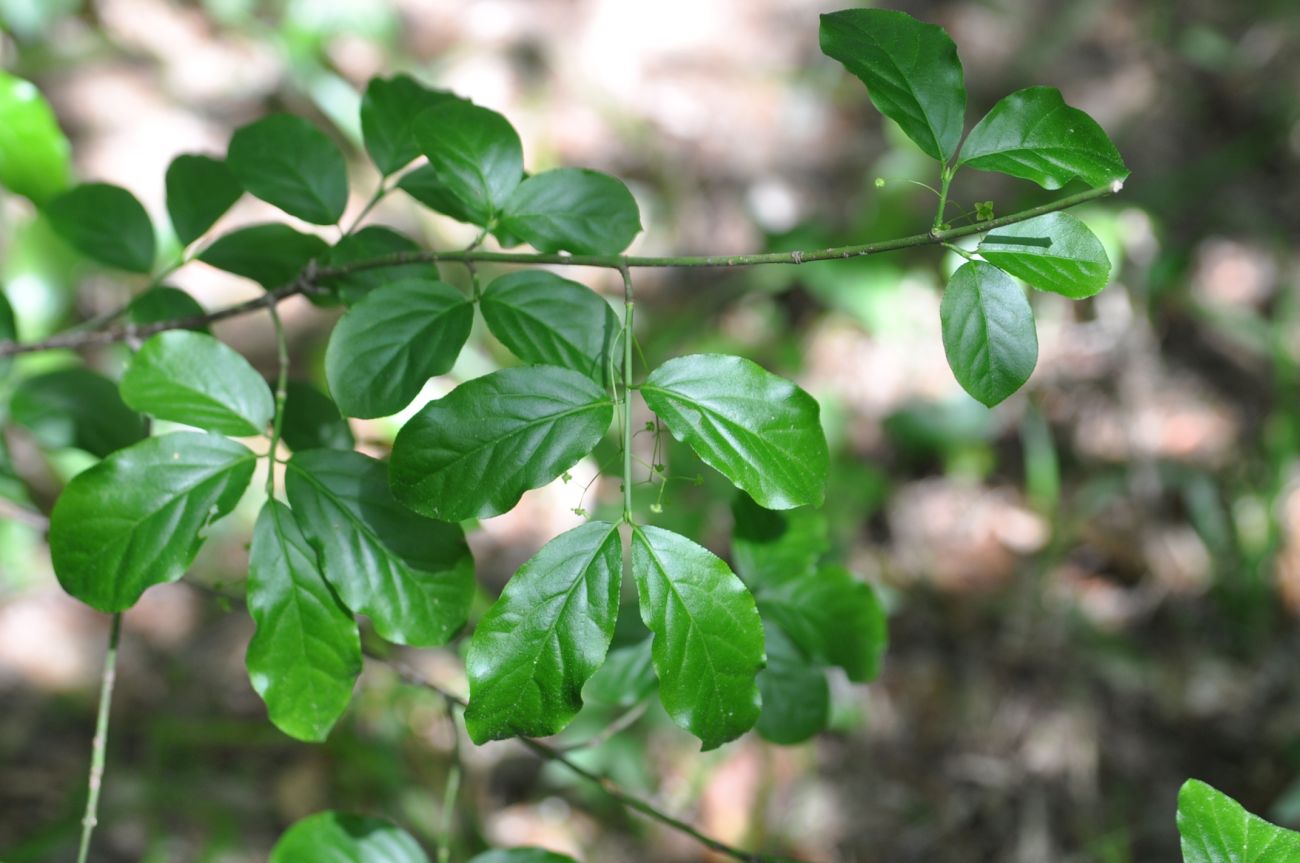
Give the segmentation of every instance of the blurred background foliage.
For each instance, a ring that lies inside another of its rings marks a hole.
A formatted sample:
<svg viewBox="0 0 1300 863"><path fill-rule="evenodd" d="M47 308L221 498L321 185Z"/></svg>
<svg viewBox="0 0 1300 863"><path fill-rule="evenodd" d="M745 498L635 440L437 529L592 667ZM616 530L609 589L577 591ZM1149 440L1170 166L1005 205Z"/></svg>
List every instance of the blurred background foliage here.
<svg viewBox="0 0 1300 863"><path fill-rule="evenodd" d="M1115 284L1083 303L1035 293L1042 356L1025 391L991 412L961 393L947 368L938 333L939 286L957 259L928 249L864 260L742 270L638 273L639 342L651 366L678 353L724 349L797 379L820 399L835 461L826 504L836 556L888 597L893 636L882 679L866 689L835 678L833 730L811 745L778 749L751 736L703 757L653 702L628 731L575 755L725 840L824 861L1137 861L1178 859L1173 814L1178 783L1196 775L1281 824L1300 827L1300 252L1300 12L1293 1L967 0L895 4L949 30L960 49L970 92L968 127L1007 90L1052 84L1111 133L1133 172L1122 196L1078 212L1108 245ZM223 153L232 129L273 109L305 114L351 148L355 214L378 180L359 155L358 95L371 75L406 71L505 113L522 132L529 166L586 165L627 179L648 227L633 251L650 254L811 248L912 234L930 223L932 164L874 112L861 85L817 52L817 14L844 4L790 0L471 0L0 0L0 67L39 86L71 141L76 176L123 184L161 216L164 166L180 151ZM186 583L156 588L127 616L97 860L253 862L291 820L326 806L391 817L430 839L455 738L437 699L403 688L385 667L367 669L354 707L325 746L296 745L269 725L241 666L251 625L244 612L213 595L239 590L257 494L209 540ZM78 827L106 620L63 595L51 574L40 513L90 455L6 420L0 477L0 856L7 863L68 859ZM470 775L456 815L461 855L491 844L539 843L590 860L702 860L697 846L652 827L510 743L460 749ZM0 278L27 341L116 308L144 285L103 275L62 246L23 199L0 195ZM611 440L575 471L472 534L485 605L517 565L587 511L616 505L617 482L596 473L618 450ZM668 483L640 486L640 506L663 505L658 522L727 552L730 492L685 450L666 439ZM285 305L296 378L320 383L324 341L335 314L295 301ZM435 247L466 244L473 234L395 194L373 217ZM1046 199L1030 185L966 170L954 186L960 213L990 198L1001 215ZM259 294L259 287L194 264L169 279L211 309ZM449 376L432 382L418 403L510 360L484 330ZM275 365L269 323L248 317L214 329L268 373ZM19 381L78 361L54 353L21 357L0 387L0 416ZM464 686L455 649L404 657L452 689ZM625 706L592 704L563 739L584 740L624 713ZM361 447L382 455L400 421L353 422ZM279 216L247 197L222 222L226 228ZM115 377L125 348L86 351L89 366ZM609 272L574 276L615 295Z"/></svg>

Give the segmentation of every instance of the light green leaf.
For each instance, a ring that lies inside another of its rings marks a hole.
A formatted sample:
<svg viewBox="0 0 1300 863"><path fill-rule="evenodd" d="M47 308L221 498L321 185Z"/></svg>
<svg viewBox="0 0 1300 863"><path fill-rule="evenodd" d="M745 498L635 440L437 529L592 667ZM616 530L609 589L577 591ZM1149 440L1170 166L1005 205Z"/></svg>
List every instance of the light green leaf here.
<svg viewBox="0 0 1300 863"><path fill-rule="evenodd" d="M946 164L956 152L963 129L966 98L962 68L954 43L941 27L923 23L902 12L879 9L852 9L821 15L820 42L823 53L837 60L866 84L871 101L885 115L896 122L925 153Z"/></svg>
<svg viewBox="0 0 1300 863"><path fill-rule="evenodd" d="M944 294L940 309L943 341L949 364L957 380L970 395L991 408L1011 395L1028 379L1036 364L1038 349L1033 314L1023 290L1013 279L991 264L982 262L968 262L960 267L951 278Z"/></svg>
<svg viewBox="0 0 1300 863"><path fill-rule="evenodd" d="M49 450L71 447L81 449L101 458L144 439L147 435L143 418L124 403L114 382L85 368L76 367L57 370L22 380L10 400L9 414L12 421L28 429L42 448Z"/></svg>
<svg viewBox="0 0 1300 863"><path fill-rule="evenodd" d="M572 857L535 847L521 847L509 849L493 849L473 857L468 863L578 863Z"/></svg>
<svg viewBox="0 0 1300 863"><path fill-rule="evenodd" d="M596 521L573 529L551 540L510 579L500 597L477 626L465 660L471 695L465 714L466 729L476 744L514 736L550 736L562 730L582 708L581 688L603 663L613 634L618 610L622 568L622 544L616 524Z"/></svg>
<svg viewBox="0 0 1300 863"><path fill-rule="evenodd" d="M769 373L749 360L733 356L708 354L679 357L665 363L650 374L640 390L647 404L661 419L675 438L690 445L700 458L769 510L821 504L828 472L829 453L820 423L818 402L795 384Z"/></svg>
<svg viewBox="0 0 1300 863"><path fill-rule="evenodd" d="M460 100L446 102L420 113L414 121L415 136L437 180L465 210L475 224L483 225L500 212L522 178L522 147L518 135L505 117L491 110Z"/></svg>
<svg viewBox="0 0 1300 863"><path fill-rule="evenodd" d="M288 381L282 421L281 440L294 452L317 448L351 450L356 443L348 423L337 406L328 396L312 385L301 381Z"/></svg>
<svg viewBox="0 0 1300 863"><path fill-rule="evenodd" d="M397 186L410 195L427 208L465 223L475 223L478 217L473 214L468 206L460 201L445 182L440 177L438 170L428 163L402 175Z"/></svg>
<svg viewBox="0 0 1300 863"><path fill-rule="evenodd" d="M257 458L247 448L217 435L183 432L144 440L114 454L76 476L62 492L51 515L50 542L52 561L61 585L69 594L103 612L118 612L133 606L147 587L181 579L204 540L199 532L234 509L249 482Z"/></svg>
<svg viewBox="0 0 1300 863"><path fill-rule="evenodd" d="M368 226L343 238L329 250L323 263L332 267L361 261L378 259L401 253L414 253L422 251L419 244L394 230L381 226ZM394 282L409 279L438 280L438 270L433 262L416 262L409 264L361 269L346 275L322 280L322 284L337 292L341 300L348 305L356 304L372 291Z"/></svg>
<svg viewBox="0 0 1300 863"><path fill-rule="evenodd" d="M1100 241L1085 224L1073 216L1057 212L1034 218L1002 228L984 238L977 250L987 261L1038 289L1057 293L1072 299L1080 299L1094 295L1105 287L1109 279L1110 261Z"/></svg>
<svg viewBox="0 0 1300 863"><path fill-rule="evenodd" d="M202 236L243 195L243 189L224 161L201 154L183 154L173 159L166 172L165 179L167 208L177 238L182 245L188 245Z"/></svg>
<svg viewBox="0 0 1300 863"><path fill-rule="evenodd" d="M865 682L876 678L887 643L886 617L872 588L841 567L824 565L819 570L772 585L766 585L757 591L757 604L764 620L775 622L810 659L826 664L841 666L852 681Z"/></svg>
<svg viewBox="0 0 1300 863"><path fill-rule="evenodd" d="M614 407L607 393L583 374L552 366L533 366L499 371L464 383L443 399L430 402L401 429L394 443L389 475L397 498L417 512L446 521L492 516L511 510L525 491L547 484L596 447L612 421Z"/></svg>
<svg viewBox="0 0 1300 863"><path fill-rule="evenodd" d="M754 679L765 663L762 625L751 594L720 558L684 537L659 528L637 526L632 535L632 568L640 600L642 619L654 635L652 649L662 704L676 723L698 737L707 751L740 736L754 725L760 713L760 695Z"/></svg>
<svg viewBox="0 0 1300 863"><path fill-rule="evenodd" d="M50 201L44 211L55 232L79 252L100 263L134 273L148 273L153 266L156 249L154 231L147 212L130 192L120 187L103 183L89 183L76 186Z"/></svg>
<svg viewBox="0 0 1300 863"><path fill-rule="evenodd" d="M546 271L524 270L501 276L490 284L480 299L480 308L490 331L514 354L526 363L559 366L582 372L599 384L607 385L611 371L611 353L622 326L608 303L586 286ZM621 368L621 357L616 364Z"/></svg>
<svg viewBox="0 0 1300 863"><path fill-rule="evenodd" d="M332 395L345 415L364 419L392 415L409 405L430 378L450 371L467 339L473 322L473 305L458 290L442 282L406 278L375 290L350 309L336 326L330 338L325 358L326 374Z"/></svg>
<svg viewBox="0 0 1300 863"><path fill-rule="evenodd" d="M137 326L146 324L171 321L203 316L207 311L189 294L177 288L166 286L160 286L145 291L133 298L126 310L126 316L129 321ZM202 325L189 328L201 332L207 332L207 327Z"/></svg>
<svg viewBox="0 0 1300 863"><path fill-rule="evenodd" d="M312 815L297 822L284 833L271 851L269 863L430 863L412 835L386 821L369 817L326 811Z"/></svg>
<svg viewBox="0 0 1300 863"><path fill-rule="evenodd" d="M544 252L567 251L576 254L616 254L622 252L641 230L638 206L623 182L606 174L586 169L560 168L534 175L521 182L507 201L499 222L501 229Z"/></svg>
<svg viewBox="0 0 1300 863"><path fill-rule="evenodd" d="M830 693L824 670L811 662L779 628L770 624L764 625L767 665L759 674L757 680L763 705L755 728L766 741L782 745L792 745L806 741L827 728L830 710Z"/></svg>
<svg viewBox="0 0 1300 863"><path fill-rule="evenodd" d="M1033 87L1012 93L997 103L974 128L962 146L958 164L988 171L995 171L1032 181L1049 190L1059 189L1077 176L1094 188L1126 178L1129 172L1118 152L1103 129L1086 113L1067 105L1056 88Z"/></svg>
<svg viewBox="0 0 1300 863"><path fill-rule="evenodd" d="M473 561L459 526L424 519L399 504L390 493L383 464L357 452L319 449L295 453L286 469L286 491L294 515L312 547L317 551L325 578L350 610L370 617L377 633L389 641L417 646L445 644L465 622L473 590Z"/></svg>
<svg viewBox="0 0 1300 863"><path fill-rule="evenodd" d="M732 509L734 522L732 546L732 559L737 573L752 589L763 585L774 585L811 573L819 560L830 547L826 517L821 511L810 507L781 511L767 510L757 505L748 495L741 493L734 499Z"/></svg>
<svg viewBox="0 0 1300 863"><path fill-rule="evenodd" d="M1181 788L1178 798L1177 823L1182 842L1184 863L1292 863L1300 858L1300 833L1276 826L1248 812L1232 798L1197 780L1189 780Z"/></svg>
<svg viewBox="0 0 1300 863"><path fill-rule="evenodd" d="M0 71L0 184L16 193L27 197L40 207L68 187L70 175L70 145L48 103L31 82Z"/></svg>
<svg viewBox="0 0 1300 863"><path fill-rule="evenodd" d="M306 119L288 114L273 114L238 129L230 140L227 156L228 167L246 191L292 215L314 224L329 225L339 222L347 203L348 180L345 160L337 145Z"/></svg>
<svg viewBox="0 0 1300 863"><path fill-rule="evenodd" d="M274 400L266 382L243 356L210 335L184 330L171 330L156 334L145 342L129 363L120 385L122 398L132 408L155 417L233 436L250 436L263 434L274 415Z"/></svg>
<svg viewBox="0 0 1300 863"><path fill-rule="evenodd" d="M266 502L257 521L251 546L247 601L256 630L248 648L246 663L251 684L266 704L271 721L286 734L304 741L322 741L349 704L354 683L362 668L359 630L351 614L340 604L320 573L315 551L309 546L288 507L273 499Z"/></svg>
<svg viewBox="0 0 1300 863"><path fill-rule="evenodd" d="M413 161L421 153L411 128L414 118L422 111L449 100L458 98L449 92L426 88L408 75L400 74L387 79L379 77L372 78L361 101L360 122L365 146L373 161L383 175L388 176Z"/></svg>
<svg viewBox="0 0 1300 863"><path fill-rule="evenodd" d="M269 223L239 229L223 235L200 253L198 259L216 268L254 281L270 290L292 282L311 259L322 257L330 247L318 236L300 233L283 224Z"/></svg>

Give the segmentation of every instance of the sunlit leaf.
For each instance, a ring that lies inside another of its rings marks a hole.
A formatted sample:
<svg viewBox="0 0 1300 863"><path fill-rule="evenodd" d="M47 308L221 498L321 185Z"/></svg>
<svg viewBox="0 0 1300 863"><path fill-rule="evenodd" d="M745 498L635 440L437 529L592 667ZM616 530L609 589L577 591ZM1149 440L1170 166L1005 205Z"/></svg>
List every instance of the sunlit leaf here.
<svg viewBox="0 0 1300 863"><path fill-rule="evenodd" d="M0 70L0 184L13 192L27 197L39 206L66 189L70 180L70 145L48 103L31 82Z"/></svg>
<svg viewBox="0 0 1300 863"><path fill-rule="evenodd" d="M1072 299L1079 299L1094 295L1105 287L1109 279L1110 261L1100 241L1085 224L1073 216L1059 212L1041 216L1001 228L985 237L979 247L979 253L989 262L1038 289L1057 293Z"/></svg>
<svg viewBox="0 0 1300 863"><path fill-rule="evenodd" d="M1200 781L1188 780L1178 794L1177 824L1182 842L1184 863L1292 863L1300 858L1300 833L1276 826L1248 812L1233 799Z"/></svg>

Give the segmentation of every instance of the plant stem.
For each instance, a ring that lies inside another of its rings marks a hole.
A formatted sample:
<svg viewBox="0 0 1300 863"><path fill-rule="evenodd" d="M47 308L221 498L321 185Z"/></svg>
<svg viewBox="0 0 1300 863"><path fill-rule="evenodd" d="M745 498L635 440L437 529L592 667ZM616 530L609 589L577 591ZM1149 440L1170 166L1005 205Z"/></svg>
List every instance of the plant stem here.
<svg viewBox="0 0 1300 863"><path fill-rule="evenodd" d="M386 195L390 190L387 186L386 178L381 180L375 191L359 213L357 215L348 228L343 231L343 236L346 237L355 232L363 220Z"/></svg>
<svg viewBox="0 0 1300 863"><path fill-rule="evenodd" d="M122 614L118 612L112 616L108 646L104 661L95 734L92 745L92 756L88 779L88 796L84 815L77 863L85 863L92 835L97 824L97 811L105 767L107 738L112 694L114 685Z"/></svg>
<svg viewBox="0 0 1300 863"><path fill-rule="evenodd" d="M266 484L266 491L268 498L274 497L275 489L275 468L276 454L281 436L285 403L287 398L287 381L290 361L284 326L275 303L267 306L275 331L277 350L278 373L275 395L275 408L269 447Z"/></svg>
<svg viewBox="0 0 1300 863"><path fill-rule="evenodd" d="M455 805L458 796L461 779L461 762L459 730L456 719L454 702L448 699L444 699L448 721L453 735L452 758L447 777L443 795L438 838L437 863L449 863L453 836L453 825Z"/></svg>
<svg viewBox="0 0 1300 863"><path fill-rule="evenodd" d="M633 335L634 305L632 281L628 266L623 266L621 270L624 283L625 309L623 324L623 345L624 349L623 372L623 480L624 505L623 520L630 525L633 524L632 475L632 425L631 404L633 357Z"/></svg>
<svg viewBox="0 0 1300 863"><path fill-rule="evenodd" d="M944 165L941 172L941 185L939 193L939 200L933 227L933 232L941 231L943 227L948 195L951 182L956 169L950 169L948 165Z"/></svg>

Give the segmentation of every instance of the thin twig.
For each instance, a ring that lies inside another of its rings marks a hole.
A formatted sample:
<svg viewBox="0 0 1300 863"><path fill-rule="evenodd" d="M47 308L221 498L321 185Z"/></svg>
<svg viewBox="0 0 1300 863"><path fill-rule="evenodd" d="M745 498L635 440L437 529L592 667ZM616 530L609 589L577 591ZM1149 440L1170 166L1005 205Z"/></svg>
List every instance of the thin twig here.
<svg viewBox="0 0 1300 863"><path fill-rule="evenodd" d="M268 453L266 491L268 498L273 498L275 490L275 460L283 426L284 410L287 399L287 384L290 359L284 326L275 303L267 307L274 328L276 340L278 369L276 389L274 396L274 415Z"/></svg>
<svg viewBox="0 0 1300 863"><path fill-rule="evenodd" d="M446 713L452 736L452 758L444 788L437 849L437 863L449 863L453 838L455 804L458 796L461 779L461 757L460 734L455 712L455 703L449 699L444 699Z"/></svg>
<svg viewBox="0 0 1300 863"><path fill-rule="evenodd" d="M77 863L85 863L92 835L97 824L98 803L104 775L111 700L114 685L122 616L120 612L113 615L103 669L95 735L92 744L92 756L88 779L88 796L84 815Z"/></svg>

